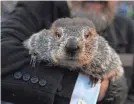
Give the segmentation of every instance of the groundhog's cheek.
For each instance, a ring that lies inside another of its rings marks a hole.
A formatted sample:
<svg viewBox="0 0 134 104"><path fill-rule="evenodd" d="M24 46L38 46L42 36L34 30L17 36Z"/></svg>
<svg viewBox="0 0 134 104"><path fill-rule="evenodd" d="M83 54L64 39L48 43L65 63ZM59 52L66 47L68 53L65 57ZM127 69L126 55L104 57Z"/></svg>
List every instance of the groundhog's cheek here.
<svg viewBox="0 0 134 104"><path fill-rule="evenodd" d="M79 63L82 65L89 64L91 60L87 55L80 55L78 61L79 59Z"/></svg>
<svg viewBox="0 0 134 104"><path fill-rule="evenodd" d="M59 58L59 59L63 57L64 57L65 53L63 49L61 48L60 48L53 54L56 54L57 58Z"/></svg>

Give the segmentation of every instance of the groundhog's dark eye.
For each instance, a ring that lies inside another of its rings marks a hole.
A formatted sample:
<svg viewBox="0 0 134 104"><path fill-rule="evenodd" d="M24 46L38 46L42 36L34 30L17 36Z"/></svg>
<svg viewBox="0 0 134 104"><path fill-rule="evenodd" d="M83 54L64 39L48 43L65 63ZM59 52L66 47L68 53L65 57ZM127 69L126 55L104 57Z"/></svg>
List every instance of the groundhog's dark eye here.
<svg viewBox="0 0 134 104"><path fill-rule="evenodd" d="M61 33L55 32L57 33L55 33L58 38L62 37L61 36Z"/></svg>
<svg viewBox="0 0 134 104"><path fill-rule="evenodd" d="M86 39L87 38L89 37L89 33L88 33L84 35Z"/></svg>

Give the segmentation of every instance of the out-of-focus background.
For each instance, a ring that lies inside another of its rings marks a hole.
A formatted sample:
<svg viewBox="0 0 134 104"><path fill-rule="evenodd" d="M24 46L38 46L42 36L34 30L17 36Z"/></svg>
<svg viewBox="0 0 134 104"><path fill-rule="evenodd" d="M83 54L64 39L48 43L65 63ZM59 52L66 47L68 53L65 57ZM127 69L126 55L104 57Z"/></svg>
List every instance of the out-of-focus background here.
<svg viewBox="0 0 134 104"><path fill-rule="evenodd" d="M119 1L117 6L116 13L119 15L125 15L133 19L134 21L134 1L133 0L131 1ZM2 18L1 16L2 21L4 21L8 18L9 12L10 14L13 10L17 2L18 1L13 1L15 0L11 1L1 1L1 14Z"/></svg>
<svg viewBox="0 0 134 104"><path fill-rule="evenodd" d="M8 17L9 13L11 13L13 10L17 2L18 1L13 1L15 0L11 1L1 1L1 21L5 21Z"/></svg>

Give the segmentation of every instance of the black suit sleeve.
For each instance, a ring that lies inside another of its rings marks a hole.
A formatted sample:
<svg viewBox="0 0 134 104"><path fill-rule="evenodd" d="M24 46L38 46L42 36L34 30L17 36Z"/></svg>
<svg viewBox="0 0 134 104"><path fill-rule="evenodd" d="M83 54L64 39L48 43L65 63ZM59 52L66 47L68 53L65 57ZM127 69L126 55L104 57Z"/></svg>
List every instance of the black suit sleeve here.
<svg viewBox="0 0 134 104"><path fill-rule="evenodd" d="M59 13L58 10L58 2L50 1L46 2L36 1L38 2L32 1L34 2L18 2L14 11L12 12L7 20L1 24L1 58L2 86L2 100L13 102L19 102L19 104L25 104L31 104L29 103L35 104L39 103L39 99L42 103L47 102L44 104L52 104L53 102L54 96L59 85L62 79L63 75L61 70L55 69L44 65L44 63L40 63L35 66L35 68L33 68L30 64L31 57L28 53L28 50L25 49L22 43L22 42L28 38L34 33L39 31L44 28L49 28L54 20L61 17L65 17L69 16L69 12L65 13L63 11ZM14 73L18 71L22 73L23 76L25 73L29 73L31 77L36 76L39 80L40 82L40 79L46 80L47 84L46 83L45 87L41 87L41 83L39 86L39 82L35 84L29 79L28 82L24 81L22 77L18 80L14 78ZM67 4L63 4L66 5L63 7L67 8ZM14 93L16 93L15 96L14 95L13 97ZM37 100L37 102L34 101Z"/></svg>
<svg viewBox="0 0 134 104"><path fill-rule="evenodd" d="M1 33L2 37L1 40L2 58L2 75L5 73L12 71L10 70L15 70L20 69L29 64L30 58L28 55L28 51L23 47L22 42L29 37L29 36L38 31L43 27L43 18L45 18L44 16L46 15L46 17L49 15L49 12L44 12L43 14L43 10L44 10L49 11L50 3L51 2L19 2L16 7L16 8L11 14L11 15L8 20L2 23L1 28Z"/></svg>
<svg viewBox="0 0 134 104"><path fill-rule="evenodd" d="M28 66L30 61L30 56L29 58L28 51L23 47L22 43L25 39L29 38L29 36L38 31L44 28L48 28L50 27L52 22L57 18L59 18L59 14L57 10L56 3L54 2L41 2L37 1L39 2L32 1L34 2L29 2L25 1L27 2L18 2L18 3L15 10L13 11L7 21L3 22L1 26L1 36L2 34L1 40L2 58L2 71L1 69L2 75L13 70L22 69L26 66ZM60 13L61 17L63 16L64 17L69 15L67 11L66 16L64 13L64 15Z"/></svg>

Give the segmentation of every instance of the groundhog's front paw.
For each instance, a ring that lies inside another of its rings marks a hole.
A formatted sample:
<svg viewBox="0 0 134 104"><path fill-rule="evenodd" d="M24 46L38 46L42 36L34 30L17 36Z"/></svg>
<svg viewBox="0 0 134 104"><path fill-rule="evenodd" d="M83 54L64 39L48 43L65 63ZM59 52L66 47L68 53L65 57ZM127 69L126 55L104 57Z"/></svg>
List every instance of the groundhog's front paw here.
<svg viewBox="0 0 134 104"><path fill-rule="evenodd" d="M103 79L105 80L106 79L110 79L117 76L118 74L118 72L116 71L111 71L111 72L103 75Z"/></svg>
<svg viewBox="0 0 134 104"><path fill-rule="evenodd" d="M102 80L99 94L97 102L98 101L102 101L102 100L104 97L106 93L109 86L109 80Z"/></svg>

